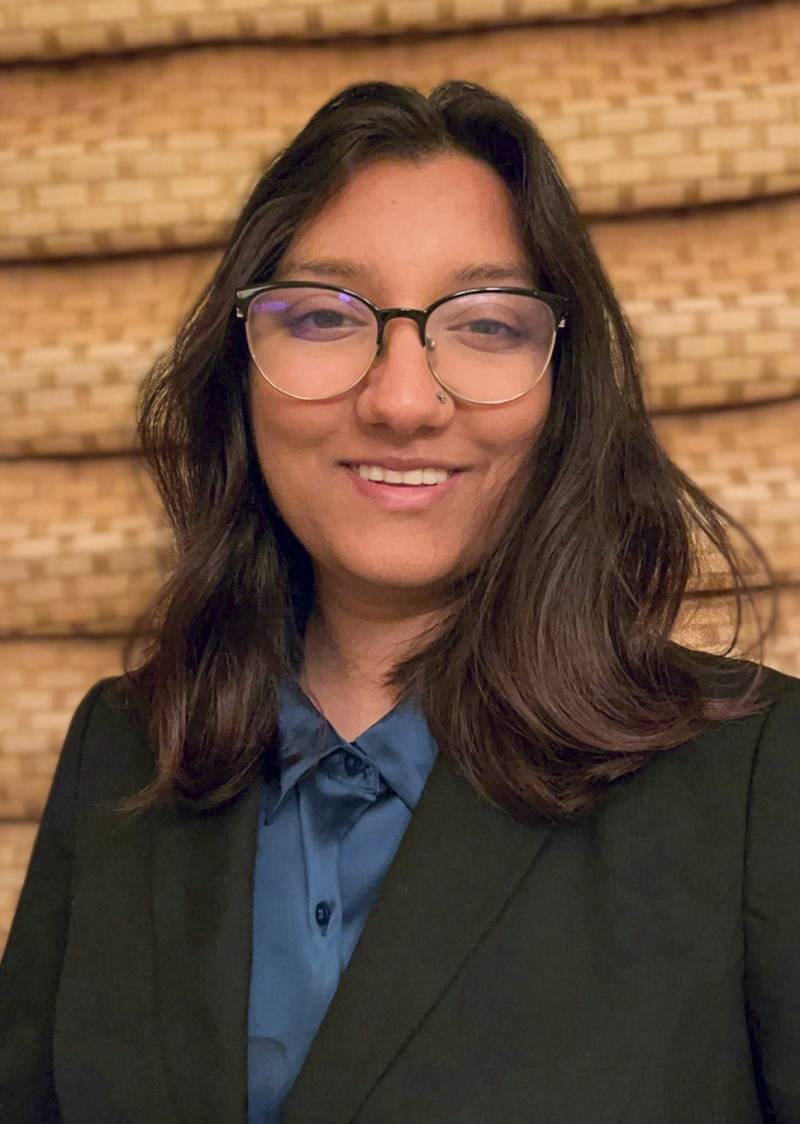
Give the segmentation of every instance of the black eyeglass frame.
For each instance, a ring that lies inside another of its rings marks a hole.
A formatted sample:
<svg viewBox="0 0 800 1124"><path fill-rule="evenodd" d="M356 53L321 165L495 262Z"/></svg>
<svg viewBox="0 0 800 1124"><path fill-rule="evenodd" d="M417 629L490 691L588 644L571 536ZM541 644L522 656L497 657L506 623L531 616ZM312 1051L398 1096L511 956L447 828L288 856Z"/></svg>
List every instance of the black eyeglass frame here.
<svg viewBox="0 0 800 1124"><path fill-rule="evenodd" d="M403 307L381 308L360 293L338 285L320 282L296 280L292 281L275 281L235 291L234 315L246 322L252 301L266 291L289 288L312 288L344 293L360 301L370 309L375 317L377 326L376 351L367 367L351 386L336 394L345 393L363 379L382 350L386 324L394 318L410 318L417 324L421 344L425 351L431 373L439 384L449 393L462 400L474 402L448 387L432 367L430 361L430 352L425 335L428 318L441 305L456 298L481 293L504 293L528 296L540 300L552 309L554 320L553 343L542 373L546 370L556 346L559 331L566 326L568 303L565 297L542 290L511 286L487 286L464 289L440 297L424 310ZM539 381L542 376L518 396L500 402L513 401L529 392ZM294 398L302 398L276 387L282 393ZM257 362L250 349L248 340L248 349L259 370ZM320 401L325 399L315 398L301 400Z"/></svg>

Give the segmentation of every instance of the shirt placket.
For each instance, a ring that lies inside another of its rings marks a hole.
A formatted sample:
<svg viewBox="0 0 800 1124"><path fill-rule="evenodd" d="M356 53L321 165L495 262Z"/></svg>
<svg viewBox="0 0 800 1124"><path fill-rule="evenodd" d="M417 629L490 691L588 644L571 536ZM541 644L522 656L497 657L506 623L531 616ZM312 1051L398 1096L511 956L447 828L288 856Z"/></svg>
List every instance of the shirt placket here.
<svg viewBox="0 0 800 1124"><path fill-rule="evenodd" d="M316 967L321 976L322 990L332 995L337 985L342 963L342 896L339 869L340 845L345 835L378 796L381 783L377 770L361 755L349 749L342 748L330 754L299 783L300 820L304 851L307 857L307 920L317 958Z"/></svg>

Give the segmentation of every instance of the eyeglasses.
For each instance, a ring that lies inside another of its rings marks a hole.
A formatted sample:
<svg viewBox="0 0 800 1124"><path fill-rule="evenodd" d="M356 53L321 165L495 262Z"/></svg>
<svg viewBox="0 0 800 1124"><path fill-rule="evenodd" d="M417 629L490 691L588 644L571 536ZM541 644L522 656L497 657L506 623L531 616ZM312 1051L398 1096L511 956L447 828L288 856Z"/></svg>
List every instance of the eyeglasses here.
<svg viewBox="0 0 800 1124"><path fill-rule="evenodd" d="M249 353L259 372L274 388L291 397L314 401L341 394L358 384L385 349L385 328L389 320L403 316L416 322L430 371L438 383L455 397L478 404L499 404L517 399L532 389L544 376L554 350L558 331L566 326L566 299L540 290L504 286L467 289L440 298L424 310L401 308L381 309L356 292L329 284L287 280L236 291L235 314L244 320Z"/></svg>

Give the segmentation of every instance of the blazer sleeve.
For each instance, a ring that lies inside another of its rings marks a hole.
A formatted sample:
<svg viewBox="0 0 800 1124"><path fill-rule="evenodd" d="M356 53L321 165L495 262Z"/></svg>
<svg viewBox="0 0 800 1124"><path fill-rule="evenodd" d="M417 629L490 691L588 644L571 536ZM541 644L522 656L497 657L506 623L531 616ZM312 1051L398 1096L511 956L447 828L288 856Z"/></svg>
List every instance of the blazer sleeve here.
<svg viewBox="0 0 800 1124"><path fill-rule="evenodd" d="M745 984L753 1058L765 1120L778 1124L800 1123L800 680L791 678L769 711L755 752L748 806L747 837L744 884Z"/></svg>
<svg viewBox="0 0 800 1124"><path fill-rule="evenodd" d="M68 929L70 912L76 804L84 733L105 680L101 680L88 691L77 707L70 722L52 780L0 968L0 1119L8 1124L49 1124L60 1120L54 1084L52 1041L56 999Z"/></svg>

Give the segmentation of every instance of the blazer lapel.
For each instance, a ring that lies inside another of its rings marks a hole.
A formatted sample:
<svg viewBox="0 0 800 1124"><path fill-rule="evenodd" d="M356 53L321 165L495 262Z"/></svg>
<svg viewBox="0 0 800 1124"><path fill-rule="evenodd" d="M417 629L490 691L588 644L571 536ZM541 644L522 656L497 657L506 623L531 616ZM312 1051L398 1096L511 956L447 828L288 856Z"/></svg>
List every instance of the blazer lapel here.
<svg viewBox="0 0 800 1124"><path fill-rule="evenodd" d="M492 925L554 828L553 822L524 826L482 801L440 752L357 945L299 1075L283 1106L283 1124L341 1124L352 1119L388 1066L437 1001L477 943Z"/></svg>
<svg viewBox="0 0 800 1124"><path fill-rule="evenodd" d="M247 1025L252 937L252 888L259 805L259 784L253 784L225 808L210 812L166 815L153 820L153 893L156 984L160 1014L160 1035L180 1121L221 1121L245 1124L247 1117Z"/></svg>

